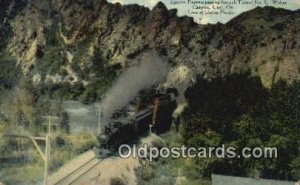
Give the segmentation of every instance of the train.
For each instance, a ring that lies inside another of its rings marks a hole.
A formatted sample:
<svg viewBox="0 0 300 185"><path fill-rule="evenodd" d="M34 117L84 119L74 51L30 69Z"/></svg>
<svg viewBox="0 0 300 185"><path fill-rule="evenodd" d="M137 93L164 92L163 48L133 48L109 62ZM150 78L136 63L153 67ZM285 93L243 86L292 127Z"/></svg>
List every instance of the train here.
<svg viewBox="0 0 300 185"><path fill-rule="evenodd" d="M145 136L150 133L154 133L159 134L164 133L170 129L173 122L173 118L172 114L177 107L177 103L176 99L177 95L177 91L173 89L169 89L162 93L144 93L136 97L136 99L123 109L116 112L111 118L108 124L106 124L102 130L101 134L98 135L99 146L98 155L101 158L106 157L113 154L118 150L119 146L123 144L127 144L136 143L140 137Z"/></svg>

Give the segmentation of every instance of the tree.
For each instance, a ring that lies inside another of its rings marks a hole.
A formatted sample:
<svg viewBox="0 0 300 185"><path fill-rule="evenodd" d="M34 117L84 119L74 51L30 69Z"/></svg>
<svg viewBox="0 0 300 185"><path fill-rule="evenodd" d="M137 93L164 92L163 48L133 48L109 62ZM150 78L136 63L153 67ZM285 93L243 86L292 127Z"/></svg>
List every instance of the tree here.
<svg viewBox="0 0 300 185"><path fill-rule="evenodd" d="M257 159L253 158L245 159L216 159L212 158L208 159L200 159L195 161L200 173L205 176L210 176L211 173L220 173L230 175L252 176L254 174L259 172L263 178L274 178L297 180L298 176L296 173L300 171L299 164L300 128L299 116L300 114L300 82L295 82L291 85L281 80L270 89L263 88L261 81L255 77L251 77L247 74L235 74L229 76L217 78L209 81L199 78L195 84L186 91L186 97L188 101L189 107L182 116L183 118L181 133L185 144L195 146L213 147L222 144L229 146L234 146L239 152L244 147L276 147L278 150L278 159L272 159L265 158Z"/></svg>

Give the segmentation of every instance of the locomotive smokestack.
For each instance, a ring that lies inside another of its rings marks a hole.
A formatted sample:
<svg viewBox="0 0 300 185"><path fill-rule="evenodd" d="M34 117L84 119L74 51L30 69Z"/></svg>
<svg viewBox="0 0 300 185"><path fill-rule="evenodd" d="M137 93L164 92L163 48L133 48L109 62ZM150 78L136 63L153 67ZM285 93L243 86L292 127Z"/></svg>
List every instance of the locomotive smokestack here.
<svg viewBox="0 0 300 185"><path fill-rule="evenodd" d="M155 98L154 101L154 107L153 112L152 123L153 127L156 123L157 121L157 116L160 102L159 98Z"/></svg>
<svg viewBox="0 0 300 185"><path fill-rule="evenodd" d="M137 113L141 110L142 102L142 98L138 96L136 99L136 113Z"/></svg>

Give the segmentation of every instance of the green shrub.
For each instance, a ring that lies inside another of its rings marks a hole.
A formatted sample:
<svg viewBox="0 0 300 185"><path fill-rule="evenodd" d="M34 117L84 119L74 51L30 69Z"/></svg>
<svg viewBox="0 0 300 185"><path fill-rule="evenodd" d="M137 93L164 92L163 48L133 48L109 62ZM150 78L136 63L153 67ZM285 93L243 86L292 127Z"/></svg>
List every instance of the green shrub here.
<svg viewBox="0 0 300 185"><path fill-rule="evenodd" d="M116 178L111 178L110 181L110 185L126 185L126 184L125 180L121 178L115 177Z"/></svg>
<svg viewBox="0 0 300 185"><path fill-rule="evenodd" d="M271 89L264 88L260 80L254 77L251 77L246 74L236 74L222 78L218 78L208 81L202 79L198 79L197 83L186 91L186 95L189 105L183 115L181 128L181 132L184 142L188 146L199 146L210 147L224 144L228 146L235 146L239 152L245 146L259 147L269 146L278 148L278 157L276 160L264 159L221 159L217 160L213 158L199 159L195 161L196 166L191 167L197 169L198 173L206 177L210 177L211 173L224 174L240 176L250 176L254 170L259 170L264 178L297 180L297 176L294 171L298 171L296 156L300 154L296 146L300 146L299 133L299 120L298 115L300 111L299 102L300 104L300 83L296 82L289 85L282 81L277 82Z"/></svg>
<svg viewBox="0 0 300 185"><path fill-rule="evenodd" d="M0 90L3 89L10 89L16 84L19 77L21 73L20 69L16 65L16 60L12 57L9 55L5 53L0 53Z"/></svg>
<svg viewBox="0 0 300 185"><path fill-rule="evenodd" d="M155 173L156 169L151 165L147 164L148 165L143 166L140 171L140 177L144 180L148 181L153 178L155 177Z"/></svg>

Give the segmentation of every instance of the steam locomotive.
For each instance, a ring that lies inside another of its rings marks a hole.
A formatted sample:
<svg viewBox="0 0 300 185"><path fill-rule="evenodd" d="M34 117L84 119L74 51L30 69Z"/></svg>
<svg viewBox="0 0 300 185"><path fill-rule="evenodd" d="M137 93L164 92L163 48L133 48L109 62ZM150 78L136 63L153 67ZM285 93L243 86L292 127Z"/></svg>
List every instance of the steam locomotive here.
<svg viewBox="0 0 300 185"><path fill-rule="evenodd" d="M169 89L164 93L144 94L137 97L135 101L130 104L125 108L115 113L112 117L109 123L102 129L102 133L98 137L99 145L98 150L99 149L98 153L100 157L108 156L112 154L117 151L118 147L122 144L128 144L132 143L137 142L138 138L151 132L158 134L160 134L170 130L173 120L172 114L177 106L176 99L177 93L175 89Z"/></svg>

